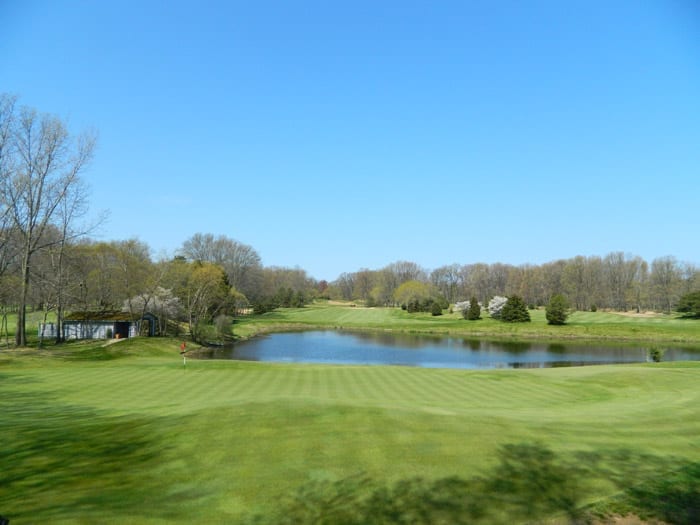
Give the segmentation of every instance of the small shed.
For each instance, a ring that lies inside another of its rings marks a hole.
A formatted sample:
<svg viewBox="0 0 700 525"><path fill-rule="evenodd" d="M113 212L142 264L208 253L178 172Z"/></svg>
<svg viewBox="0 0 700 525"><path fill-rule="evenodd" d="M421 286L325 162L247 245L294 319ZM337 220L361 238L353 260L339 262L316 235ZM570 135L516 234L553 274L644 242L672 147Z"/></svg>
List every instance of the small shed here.
<svg viewBox="0 0 700 525"><path fill-rule="evenodd" d="M130 313L117 311L91 312L75 312L65 317L62 326L64 339L98 339L127 338L136 336L140 334L151 336L157 335L158 324L157 319L153 314L147 313L137 320L133 319ZM42 325L40 331L46 329Z"/></svg>

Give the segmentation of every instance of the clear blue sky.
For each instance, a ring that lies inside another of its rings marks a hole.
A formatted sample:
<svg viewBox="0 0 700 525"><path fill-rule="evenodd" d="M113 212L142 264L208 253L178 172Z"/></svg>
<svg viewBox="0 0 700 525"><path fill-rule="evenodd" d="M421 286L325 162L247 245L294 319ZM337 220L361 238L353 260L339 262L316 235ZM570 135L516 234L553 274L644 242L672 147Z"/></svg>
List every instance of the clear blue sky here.
<svg viewBox="0 0 700 525"><path fill-rule="evenodd" d="M377 269L397 260L412 260L430 269L450 263L497 262L520 264L621 251L651 259L667 255L698 264L700 255L700 4L685 0L483 1L225 1L217 2L0 0L0 91L18 94L22 103L63 117L75 132L91 127L99 131L99 148L85 177L91 188L92 212L110 209L110 218L100 231L103 240L137 237L151 246L155 255L172 253L195 232L222 234L255 247L267 266L300 266L316 278L329 280L364 267Z"/></svg>

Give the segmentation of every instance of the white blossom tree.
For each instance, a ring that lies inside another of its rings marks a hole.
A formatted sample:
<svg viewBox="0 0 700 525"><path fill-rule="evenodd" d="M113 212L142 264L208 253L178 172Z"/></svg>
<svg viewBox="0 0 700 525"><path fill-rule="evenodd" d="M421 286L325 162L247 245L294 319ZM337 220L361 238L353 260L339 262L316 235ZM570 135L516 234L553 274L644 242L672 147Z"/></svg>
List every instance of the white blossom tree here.
<svg viewBox="0 0 700 525"><path fill-rule="evenodd" d="M126 300L122 308L124 311L137 310L144 312L149 311L157 317L158 321L158 332L162 335L168 335L168 325L170 321L176 320L183 314L183 307L178 297L173 294L172 290L158 286L152 294L141 294Z"/></svg>
<svg viewBox="0 0 700 525"><path fill-rule="evenodd" d="M508 300L506 297L500 296L495 296L490 300L487 308L491 317L497 319L501 318L501 313L503 308Z"/></svg>

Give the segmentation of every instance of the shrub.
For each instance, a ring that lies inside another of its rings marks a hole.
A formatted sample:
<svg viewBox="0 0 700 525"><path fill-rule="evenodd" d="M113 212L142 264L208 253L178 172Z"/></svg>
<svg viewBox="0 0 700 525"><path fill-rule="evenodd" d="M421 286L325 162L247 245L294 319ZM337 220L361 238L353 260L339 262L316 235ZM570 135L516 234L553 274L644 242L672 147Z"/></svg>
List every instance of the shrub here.
<svg viewBox="0 0 700 525"><path fill-rule="evenodd" d="M253 303L253 313L256 315L262 315L269 312L275 310L278 306L273 298L264 298L259 301Z"/></svg>
<svg viewBox="0 0 700 525"><path fill-rule="evenodd" d="M450 305L448 300L444 297L444 296L440 295L435 298L435 300L440 306L442 310L448 309Z"/></svg>
<svg viewBox="0 0 700 525"><path fill-rule="evenodd" d="M435 315L442 315L442 310L449 308L449 304L443 297L427 297L425 298L413 297L405 303L401 303L401 308L409 313L425 312L429 312ZM435 313L439 308L440 314Z"/></svg>
<svg viewBox="0 0 700 525"><path fill-rule="evenodd" d="M421 302L419 299L413 299L408 302L406 306L406 311L409 313L416 313L422 311L422 307Z"/></svg>
<svg viewBox="0 0 700 525"><path fill-rule="evenodd" d="M502 321L507 322L531 322L530 316L525 303L521 297L514 295L507 299L507 301L500 312Z"/></svg>
<svg viewBox="0 0 700 525"><path fill-rule="evenodd" d="M558 294L553 296L546 308L546 318L549 325L561 325L565 324L568 314L569 303L563 295Z"/></svg>
<svg viewBox="0 0 700 525"><path fill-rule="evenodd" d="M663 355L663 350L658 349L657 347L651 347L648 352L649 357L652 361L657 363L662 361Z"/></svg>

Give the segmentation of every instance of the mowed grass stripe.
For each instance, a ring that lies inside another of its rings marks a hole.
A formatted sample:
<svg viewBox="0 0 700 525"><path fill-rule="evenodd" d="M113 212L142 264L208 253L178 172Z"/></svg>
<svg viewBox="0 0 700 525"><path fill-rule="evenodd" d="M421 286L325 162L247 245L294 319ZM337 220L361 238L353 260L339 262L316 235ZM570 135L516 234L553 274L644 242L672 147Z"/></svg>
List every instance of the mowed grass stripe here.
<svg viewBox="0 0 700 525"><path fill-rule="evenodd" d="M227 366L208 370L205 363L197 363L198 369L183 370L169 365L143 368L79 366L75 368L60 368L43 377L43 390L56 393L71 403L124 414L143 412L165 415L196 412L213 408L280 401L310 401L315 403L418 412L422 411L476 417L489 414L495 419L504 417L511 421L533 421L527 425L542 428L552 425L575 427L585 423L586 429L578 435L596 442L611 439L625 427L632 437L649 435L648 425L666 424L683 428L682 435L691 435L700 425L690 423L698 419L699 392L673 388L677 384L688 385L688 375L697 375L695 370L667 370L644 367L614 367L579 372L573 380L567 371L554 371L515 373L426 370L395 367L311 367L292 365L267 366L263 365ZM669 376L669 388L661 389L654 387L660 375ZM332 388L333 398L327 394Z"/></svg>
<svg viewBox="0 0 700 525"><path fill-rule="evenodd" d="M105 522L122 520L137 522L144 511L168 521L236 522L230 518L248 509L264 506L313 479L337 479L363 472L375 478L396 480L415 475L431 478L454 475L471 476L497 463L498 446L510 443L539 443L556 451L628 451L700 461L697 437L700 432L700 367L689 365L646 365L515 371L483 371L420 369L397 367L353 367L201 361L193 361L184 368L176 355L160 358L127 358L110 361L65 363L49 360L0 367L0 421L18 452L10 457L14 472L35 480L47 475L43 464L23 460L36 454L60 460L85 462L95 477L85 480L63 467L52 473L58 481L29 497L17 486L0 493L0 506L35 521L52 521L49 510L37 516L36 501L65 508L65 523L79 521L80 501L100 493L99 502L82 521ZM143 456L132 446L128 472L102 475L101 462L120 461L134 439L148 453ZM98 450L91 456L76 456L75 447L64 445L63 438L85 440ZM155 503L143 495L171 495ZM109 448L114 439L120 446Z"/></svg>
<svg viewBox="0 0 700 525"><path fill-rule="evenodd" d="M421 407L425 402L427 397L422 388L421 384L422 382L420 377L416 375L417 369L403 368L395 367L397 368L386 369L385 374L388 374L387 385L390 390L396 392L397 396L394 398L397 404L407 407Z"/></svg>
<svg viewBox="0 0 700 525"><path fill-rule="evenodd" d="M588 412L595 414L608 402L628 401L630 406L620 417L632 418L656 409L663 412L665 407L687 406L697 401L698 394L675 388L673 378L663 391L653 391L653 382L659 373L679 377L678 384L687 384L686 375L696 373L692 370L663 370L640 367L628 367L579 373L573 383L566 372L550 371L544 373L448 371L394 367L313 367L293 365L267 365L225 366L209 370L206 362L196 362L188 371L168 365L142 368L111 366L99 367L91 366L59 367L41 376L46 389L59 391L69 401L89 404L94 399L109 407L123 410L182 411L283 398L316 400L323 402L342 401L349 404L403 408L439 407L463 411L488 408L519 410L533 408L562 409L577 403L577 418Z"/></svg>

